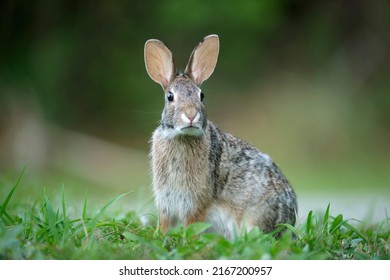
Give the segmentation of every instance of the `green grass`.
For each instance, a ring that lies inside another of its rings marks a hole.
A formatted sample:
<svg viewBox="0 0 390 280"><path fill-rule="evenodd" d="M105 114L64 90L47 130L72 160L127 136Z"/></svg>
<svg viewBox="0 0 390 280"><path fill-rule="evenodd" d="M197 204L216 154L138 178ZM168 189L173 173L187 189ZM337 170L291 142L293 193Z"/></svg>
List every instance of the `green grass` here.
<svg viewBox="0 0 390 280"><path fill-rule="evenodd" d="M88 197L86 194L80 214L72 214L72 206L68 205L64 188L58 195L60 202L55 205L46 193L33 203L13 203L12 198L20 183L23 171L15 185L8 190L5 198L0 198L0 259L390 259L390 220L386 219L378 224L368 224L357 221L344 220L343 215L330 216L330 204L323 214L314 214L311 210L307 215L306 220L294 227L289 225L280 225L273 234L264 234L256 228L230 242L219 235L204 232L210 225L202 223L193 224L187 228L179 227L173 228L164 237L156 228L156 218L152 215L145 219L135 212L119 213L110 210L126 193L112 199L95 211L89 209ZM272 235L280 231L285 231L278 240Z"/></svg>

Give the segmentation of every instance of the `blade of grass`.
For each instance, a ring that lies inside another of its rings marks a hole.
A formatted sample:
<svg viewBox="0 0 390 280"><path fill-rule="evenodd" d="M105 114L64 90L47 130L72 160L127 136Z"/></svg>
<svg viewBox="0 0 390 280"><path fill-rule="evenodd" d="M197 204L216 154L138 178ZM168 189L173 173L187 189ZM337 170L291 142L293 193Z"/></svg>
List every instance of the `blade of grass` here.
<svg viewBox="0 0 390 280"><path fill-rule="evenodd" d="M81 220L82 228L85 235L86 242L89 243L89 236L87 227L86 223L87 215L87 207L88 193L86 189L86 192L84 202L82 215Z"/></svg>
<svg viewBox="0 0 390 280"><path fill-rule="evenodd" d="M312 221L312 217L313 211L311 210L308 214L306 224L306 235L309 235L311 231Z"/></svg>
<svg viewBox="0 0 390 280"><path fill-rule="evenodd" d="M88 196L88 192L86 191L84 202L82 216L82 218L85 222L87 218L87 206Z"/></svg>
<svg viewBox="0 0 390 280"><path fill-rule="evenodd" d="M58 220L56 216L56 212L54 210L48 197L45 194L44 201L45 205L44 210L45 211L44 213L46 218L46 222L48 226L48 228L50 232L55 239L56 241L60 240L60 235L57 228L57 224Z"/></svg>
<svg viewBox="0 0 390 280"><path fill-rule="evenodd" d="M11 224L15 224L15 222L11 216L6 212L8 211L4 211L4 217L8 219L8 220Z"/></svg>
<svg viewBox="0 0 390 280"><path fill-rule="evenodd" d="M194 237L205 231L207 228L211 227L211 224L207 223L193 223L186 229L184 233L186 238L189 239Z"/></svg>
<svg viewBox="0 0 390 280"><path fill-rule="evenodd" d="M16 183L8 194L5 200L2 205L1 209L0 210L0 217L1 219L6 212L6 209L11 198L13 194L20 182L23 175L25 171L26 167L23 167L23 168L20 174ZM14 221L7 213L6 215L7 219L12 223L14 223Z"/></svg>
<svg viewBox="0 0 390 280"><path fill-rule="evenodd" d="M64 184L62 187L61 199L62 197L62 210L63 218L65 219L67 217L66 210L65 196L64 189Z"/></svg>
<svg viewBox="0 0 390 280"><path fill-rule="evenodd" d="M351 225L346 221L343 221L343 226L347 228L353 232L361 238L366 242L368 242L368 241L367 237L362 234L359 230Z"/></svg>
<svg viewBox="0 0 390 280"><path fill-rule="evenodd" d="M109 206L117 201L123 197L130 193L131 192L126 192L128 193L121 194L114 198L104 205L102 209L100 209L96 216L93 218L90 227L91 237L93 236L94 232L94 230L96 227L98 220L105 211ZM91 246L94 238L90 238L89 241L89 247Z"/></svg>
<svg viewBox="0 0 390 280"><path fill-rule="evenodd" d="M335 231L340 229L343 222L343 216L344 215L340 214L335 218L334 218L332 223L331 224L330 229L330 233L334 233Z"/></svg>
<svg viewBox="0 0 390 280"><path fill-rule="evenodd" d="M97 215L93 218L92 223L92 224L96 224L98 219L100 218L100 217L110 205L114 203L123 197L129 194L131 192L129 192L119 195L111 200L102 207L102 209L100 209Z"/></svg>
<svg viewBox="0 0 390 280"><path fill-rule="evenodd" d="M64 185L62 185L61 197L62 207L62 217L61 221L62 231L63 229L61 240L60 242L61 246L65 246L64 245L67 241L69 237L69 235L73 237L71 238L74 238L74 234L72 226L72 222L68 219L67 215L66 206L65 194Z"/></svg>
<svg viewBox="0 0 390 280"><path fill-rule="evenodd" d="M328 228L329 218L330 206L330 202L327 207L325 212L323 224L324 226L324 231L327 236L328 233Z"/></svg>
<svg viewBox="0 0 390 280"><path fill-rule="evenodd" d="M268 233L272 236L277 236L282 233L285 229L284 224L277 224L275 229Z"/></svg>
<svg viewBox="0 0 390 280"><path fill-rule="evenodd" d="M284 223L286 224L277 224L283 226L287 228L289 230L296 236L300 239L302 238L297 228L290 224Z"/></svg>

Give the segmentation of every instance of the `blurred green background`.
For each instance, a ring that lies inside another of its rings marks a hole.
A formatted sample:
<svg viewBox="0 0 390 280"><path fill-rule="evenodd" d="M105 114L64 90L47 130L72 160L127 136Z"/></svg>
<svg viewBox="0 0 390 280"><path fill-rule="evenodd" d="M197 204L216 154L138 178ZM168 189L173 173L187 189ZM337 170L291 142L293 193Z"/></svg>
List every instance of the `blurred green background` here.
<svg viewBox="0 0 390 280"><path fill-rule="evenodd" d="M162 88L149 78L144 68L143 49L146 39L155 38L164 41L172 50L179 68L183 70L193 48L207 34L219 34L221 45L219 60L213 76L203 85L209 117L223 129L253 144L275 160L295 187L302 212L314 207L325 208L328 202L343 210L367 212L368 204L379 206L379 215L385 215L390 199L390 1L308 1L254 1L184 1L180 0L140 1L37 1L0 1L0 156L1 186L6 192L22 168L26 166L22 195L42 194L42 189L55 190L63 186L77 198L88 190L90 196L103 199L131 190L130 198L152 205L148 159L149 139L159 120L163 104ZM147 207L137 202L137 207Z"/></svg>

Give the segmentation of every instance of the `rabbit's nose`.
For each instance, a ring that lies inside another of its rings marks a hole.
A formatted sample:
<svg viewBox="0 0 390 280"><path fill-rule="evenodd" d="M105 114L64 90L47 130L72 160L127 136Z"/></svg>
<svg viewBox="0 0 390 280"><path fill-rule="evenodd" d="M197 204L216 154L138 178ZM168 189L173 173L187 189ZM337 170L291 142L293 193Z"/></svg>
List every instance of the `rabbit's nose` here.
<svg viewBox="0 0 390 280"><path fill-rule="evenodd" d="M192 123L195 118L196 116L196 114L190 113L191 114L186 113L186 116Z"/></svg>
<svg viewBox="0 0 390 280"><path fill-rule="evenodd" d="M195 110L197 109L191 106L187 106L189 107L185 108L184 113L186 117L187 117L189 121L190 119L190 122L193 122L198 112L199 111Z"/></svg>
<svg viewBox="0 0 390 280"><path fill-rule="evenodd" d="M189 112L182 113L181 117L184 122L187 123L197 123L200 118L200 114L199 112L195 110L193 112L192 110Z"/></svg>

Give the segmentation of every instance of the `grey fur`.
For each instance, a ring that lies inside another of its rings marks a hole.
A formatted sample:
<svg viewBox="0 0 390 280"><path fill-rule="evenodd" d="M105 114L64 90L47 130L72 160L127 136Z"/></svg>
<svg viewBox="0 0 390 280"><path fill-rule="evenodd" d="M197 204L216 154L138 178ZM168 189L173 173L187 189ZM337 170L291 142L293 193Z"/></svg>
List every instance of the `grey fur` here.
<svg viewBox="0 0 390 280"><path fill-rule="evenodd" d="M296 196L290 184L280 170L268 156L242 140L222 131L213 123L207 119L205 108L200 99L200 84L210 76L214 69L219 49L219 40L215 34L207 37L194 49L185 73L177 75L173 80L170 76L163 77L165 73L162 69L176 69L170 52L163 43L157 40L149 40L145 45L145 61L148 72L152 79L160 83L165 91L165 105L160 124L154 132L152 137L151 158L155 199L159 213L159 226L164 233L170 228L178 223L188 225L194 222L209 222L213 225L210 230L231 238L243 230L257 226L265 232L272 231L278 223L295 223L297 208ZM167 94L173 94L174 101L167 101ZM155 58L162 54L169 54L161 59ZM192 69L192 65L195 65L201 69Z"/></svg>

